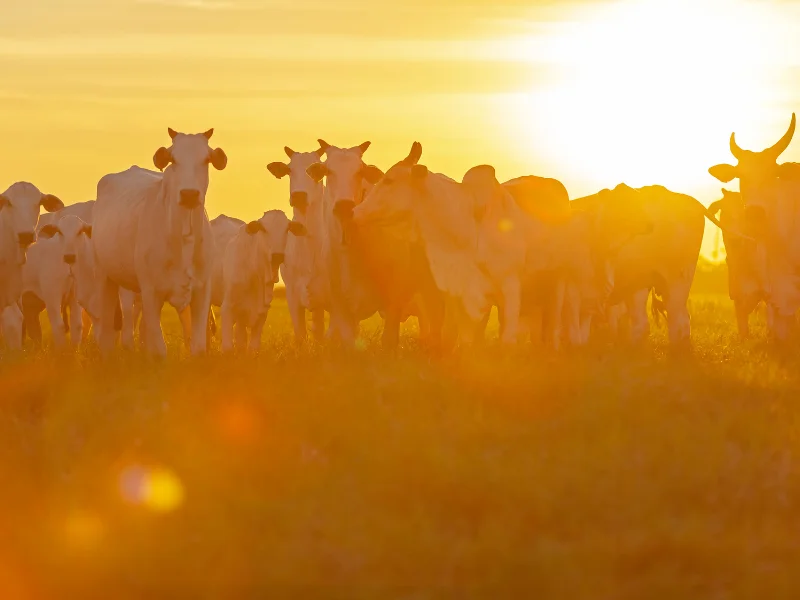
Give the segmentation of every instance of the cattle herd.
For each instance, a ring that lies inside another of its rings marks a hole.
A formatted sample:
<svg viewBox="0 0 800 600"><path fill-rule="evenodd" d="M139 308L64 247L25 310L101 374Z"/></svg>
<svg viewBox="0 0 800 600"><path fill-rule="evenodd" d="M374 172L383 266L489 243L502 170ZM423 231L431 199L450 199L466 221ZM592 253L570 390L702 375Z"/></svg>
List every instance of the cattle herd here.
<svg viewBox="0 0 800 600"><path fill-rule="evenodd" d="M742 337L748 335L748 318L760 302L766 303L770 335L777 341L786 340L800 302L800 236L794 235L800 216L800 164L776 162L793 138L796 121L794 114L788 131L774 146L758 153L741 149L732 134L729 147L738 164L713 166L709 174L724 182L739 178L740 192L723 191L723 197L707 209L694 198L656 186L634 189L622 184L573 201L558 180L526 175L500 185L491 166L474 166L459 181L431 172L421 164L422 146L414 142L408 155L385 172L363 161L370 142L346 149L322 141L311 153L284 149L289 161L268 164L271 175L288 179L292 219L276 209L249 223L224 215L209 221L205 208L210 165L221 171L227 166L226 153L210 145L213 129L201 134L169 133L171 144L154 152L155 171L137 167L104 176L98 183L96 200L68 206L29 183L16 183L0 195L0 313L4 343L11 348L43 343L39 315L46 310L56 348L80 344L92 337L105 355L119 343L133 349L137 329L143 350L158 357L167 354L160 318L164 303L172 304L180 316L186 345L194 355L205 353L219 328L223 351L258 351L280 271L297 342L307 340L306 312L310 312L313 337L352 347L361 321L379 312L384 320L383 346L392 350L398 343L400 324L411 315L419 317L420 341L427 348L445 350L483 338L491 307L497 306L503 344L516 344L527 336L552 348L586 345L598 322L618 333L621 318L629 319L628 342L637 343L649 334L647 304L666 317L671 345L688 345L691 324L687 307L707 218L723 230L730 276L729 287ZM210 307L220 307L219 325Z"/></svg>

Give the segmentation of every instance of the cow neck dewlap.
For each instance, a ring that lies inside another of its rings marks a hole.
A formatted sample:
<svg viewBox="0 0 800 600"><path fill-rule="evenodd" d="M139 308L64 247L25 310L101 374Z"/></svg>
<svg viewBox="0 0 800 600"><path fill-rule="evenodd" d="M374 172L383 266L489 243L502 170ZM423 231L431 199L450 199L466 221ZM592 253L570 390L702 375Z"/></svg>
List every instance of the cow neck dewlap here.
<svg viewBox="0 0 800 600"><path fill-rule="evenodd" d="M192 210L181 208L178 204L178 191L170 184L169 177L165 176L162 186L162 202L166 207L169 226L168 246L170 254L173 258L173 264L180 265L179 270L181 277L180 286L192 285L196 282L198 270L202 267L202 247L204 207L201 205Z"/></svg>

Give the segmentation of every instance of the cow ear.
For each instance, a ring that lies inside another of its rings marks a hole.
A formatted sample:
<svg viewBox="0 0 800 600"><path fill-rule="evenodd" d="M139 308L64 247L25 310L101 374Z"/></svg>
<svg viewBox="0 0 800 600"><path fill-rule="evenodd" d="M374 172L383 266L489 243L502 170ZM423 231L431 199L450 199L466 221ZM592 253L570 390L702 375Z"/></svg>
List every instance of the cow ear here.
<svg viewBox="0 0 800 600"><path fill-rule="evenodd" d="M211 151L210 162L216 170L220 171L225 169L228 161L227 156L224 151L220 148L216 148Z"/></svg>
<svg viewBox="0 0 800 600"><path fill-rule="evenodd" d="M39 231L38 236L44 239L49 239L53 237L60 232L59 228L55 225L51 224L47 224Z"/></svg>
<svg viewBox="0 0 800 600"><path fill-rule="evenodd" d="M171 153L168 149L164 147L160 147L156 152L153 158L153 162L156 168L162 171L172 162L172 157Z"/></svg>
<svg viewBox="0 0 800 600"><path fill-rule="evenodd" d="M315 163L308 167L306 171L309 177L314 181L318 183L328 174L328 168L324 164L320 163Z"/></svg>
<svg viewBox="0 0 800 600"><path fill-rule="evenodd" d="M84 225L81 230L80 233L86 234L85 235L89 238L93 237L92 236L92 225Z"/></svg>
<svg viewBox="0 0 800 600"><path fill-rule="evenodd" d="M64 208L63 202L57 197L51 194L44 194L41 199L40 204L46 212L55 212Z"/></svg>
<svg viewBox="0 0 800 600"><path fill-rule="evenodd" d="M368 150L371 145L371 141L367 141L358 146L359 149L362 155Z"/></svg>
<svg viewBox="0 0 800 600"><path fill-rule="evenodd" d="M257 220L256 221L252 221L248 223L245 227L246 231L249 235L254 235L260 232L267 232L262 222Z"/></svg>
<svg viewBox="0 0 800 600"><path fill-rule="evenodd" d="M379 168L373 165L366 165L362 170L362 175L365 180L370 184L374 185L383 178L384 174Z"/></svg>
<svg viewBox="0 0 800 600"><path fill-rule="evenodd" d="M428 168L423 165L414 165L411 169L411 176L415 179L421 180L425 179L428 175Z"/></svg>
<svg viewBox="0 0 800 600"><path fill-rule="evenodd" d="M725 199L721 199L711 203L707 209L707 213L711 215L715 215L723 208L724 200Z"/></svg>
<svg viewBox="0 0 800 600"><path fill-rule="evenodd" d="M290 221L288 227L288 231L295 236L301 237L307 235L307 231L306 227L302 223L295 221Z"/></svg>
<svg viewBox="0 0 800 600"><path fill-rule="evenodd" d="M290 174L290 170L289 166L284 163L280 162L273 162L266 166L267 168L272 175L277 178L280 179Z"/></svg>
<svg viewBox="0 0 800 600"><path fill-rule="evenodd" d="M708 172L715 178L724 183L730 182L738 176L736 167L728 164L720 164L709 168Z"/></svg>

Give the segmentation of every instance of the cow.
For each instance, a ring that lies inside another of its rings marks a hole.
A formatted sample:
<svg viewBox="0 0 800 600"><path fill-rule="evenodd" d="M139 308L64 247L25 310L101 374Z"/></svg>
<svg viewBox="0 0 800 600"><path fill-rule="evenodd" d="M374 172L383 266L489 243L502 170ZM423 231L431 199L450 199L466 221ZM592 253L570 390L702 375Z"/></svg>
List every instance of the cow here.
<svg viewBox="0 0 800 600"><path fill-rule="evenodd" d="M384 175L378 168L364 163L363 156L370 146L370 141L351 148L342 148L330 145L323 140L318 140L326 155L325 162L316 162L307 168L308 175L316 182L326 180L323 198L323 219L325 226L323 258L329 284L330 338L352 348L357 338L359 322L374 314L380 308L378 295L366 272L363 261L353 240L352 220L354 208L363 200L363 181L376 182Z"/></svg>
<svg viewBox="0 0 800 600"><path fill-rule="evenodd" d="M766 302L768 297L766 277L766 259L763 246L759 246L754 240L743 239L741 235L733 235L729 230L746 231L745 208L741 193L722 188L722 198L712 203L708 208L708 212L713 215L720 213L719 221L725 229L722 231L728 270L729 296L734 303L739 335L743 340L750 336L749 318L761 302Z"/></svg>
<svg viewBox="0 0 800 600"><path fill-rule="evenodd" d="M63 201L51 194L44 194L32 184L25 182L17 182L0 195L0 310L18 302L22 292L22 267L26 258L26 250L35 240L35 232L41 208L50 213L64 208Z"/></svg>
<svg viewBox="0 0 800 600"><path fill-rule="evenodd" d="M776 144L760 152L744 150L736 142L735 133L731 134L729 145L731 153L737 161L737 165L719 164L711 167L708 173L725 184L738 178L744 209L746 233L755 237L764 254L765 266L765 285L767 292L767 302L772 321L771 334L779 343L785 342L789 335L797 311L800 307L800 237L797 230L798 202L800 198L800 163L777 163L780 156L788 148L796 130L796 116L793 112L788 130Z"/></svg>
<svg viewBox="0 0 800 600"><path fill-rule="evenodd" d="M642 207L652 224L652 231L646 235L636 236L618 250L614 262L614 288L606 304L610 307L624 302L631 322L630 333L631 342L636 346L646 339L649 333L647 302L652 289L655 293L655 307L666 314L671 345L676 349L685 348L690 342L690 320L687 305L703 238L706 218L718 223L702 204L693 197L671 191L664 187L655 185L635 189L621 183L613 190L604 190L596 194L571 201L576 210L599 210L606 211L636 203Z"/></svg>
<svg viewBox="0 0 800 600"><path fill-rule="evenodd" d="M22 348L24 335L23 316L19 305L15 303L0 310L0 340L4 340L6 347L12 350L19 350Z"/></svg>
<svg viewBox="0 0 800 600"><path fill-rule="evenodd" d="M311 312L313 333L316 340L321 342L325 333L324 313L329 303L329 281L325 266L324 253L327 247L327 233L323 203L324 185L322 180L314 181L307 172L308 168L318 163L325 154L323 147L311 152L297 152L287 146L283 149L290 162L272 162L267 167L270 173L279 179L289 176L289 198L293 213L292 221L302 223L308 233L304 236L291 236L287 242L284 262L281 271L286 289L286 298L296 340L301 343L307 339L306 311Z"/></svg>
<svg viewBox="0 0 800 600"><path fill-rule="evenodd" d="M69 215L73 215L79 218L87 224L93 223L93 214L95 199L83 202L75 203L67 206L55 212L41 215L36 228L37 233L43 228L48 225L56 225L62 217Z"/></svg>
<svg viewBox="0 0 800 600"><path fill-rule="evenodd" d="M279 269L284 259L288 233L301 237L305 232L305 227L299 222L289 221L283 211L273 210L266 212L259 220L240 226L236 234L225 246L222 261L224 285L222 306L222 351L227 352L234 350L234 328L236 332L236 345L238 350L243 352L247 348L255 354L260 350L262 333L273 297L274 285L279 281Z"/></svg>
<svg viewBox="0 0 800 600"><path fill-rule="evenodd" d="M161 173L134 166L126 171L104 176L98 184L97 200L94 211L94 245L101 288L102 306L100 340L101 350L106 354L113 348L114 338L112 325L119 300L119 287L141 293L145 342L149 353L161 357L167 354L160 320L163 303L168 302L180 312L190 306L192 323L191 349L194 356L207 351L207 328L211 291L210 280L214 257L214 243L205 209L205 202L209 181L209 164L221 171L227 166L227 157L222 149L209 146L214 129L198 134L184 134L168 129L172 144L170 148L160 147L152 160Z"/></svg>
<svg viewBox="0 0 800 600"><path fill-rule="evenodd" d="M94 264L94 255L91 243L92 227L76 215L65 215L56 223L49 223L40 229L37 241L29 248L27 260L23 270L22 308L26 332L37 346L41 346L43 339L38 315L46 308L55 347L62 350L67 344L65 332L70 332L70 343L74 348L82 339L82 307L93 319L97 319L99 311ZM69 322L65 321L66 307L69 307Z"/></svg>

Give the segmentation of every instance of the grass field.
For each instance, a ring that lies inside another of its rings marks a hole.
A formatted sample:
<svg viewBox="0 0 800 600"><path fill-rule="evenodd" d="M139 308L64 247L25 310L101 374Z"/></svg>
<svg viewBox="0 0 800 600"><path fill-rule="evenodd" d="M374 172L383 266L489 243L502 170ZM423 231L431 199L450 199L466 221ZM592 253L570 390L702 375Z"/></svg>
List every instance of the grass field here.
<svg viewBox="0 0 800 600"><path fill-rule="evenodd" d="M0 366L0 599L266 598L554 598L558 599L799 598L800 588L800 362L796 353L778 358L766 343L762 319L751 342L738 342L731 306L716 283L702 283L692 301L694 355L678 359L668 357L663 329L657 328L645 352L595 347L577 355L553 356L531 347L508 352L495 345L432 361L417 351L409 325L398 358L379 351L379 322L368 323L359 352L345 357L325 347L294 348L285 306L280 303L270 318L262 357L185 359L171 311L167 311L171 358L159 365L129 354L101 363L94 354L5 356Z"/></svg>

